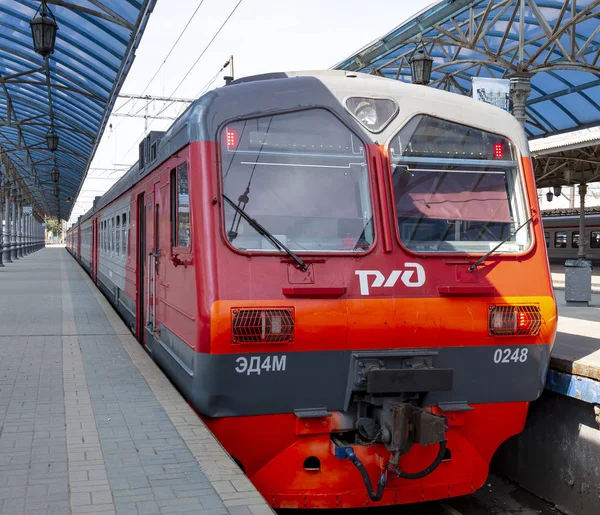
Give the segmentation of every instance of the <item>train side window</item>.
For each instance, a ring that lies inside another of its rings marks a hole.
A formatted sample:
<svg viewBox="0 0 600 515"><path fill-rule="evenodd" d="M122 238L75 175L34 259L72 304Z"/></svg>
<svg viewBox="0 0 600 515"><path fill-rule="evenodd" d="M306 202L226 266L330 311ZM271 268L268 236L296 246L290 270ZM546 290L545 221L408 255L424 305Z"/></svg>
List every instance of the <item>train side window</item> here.
<svg viewBox="0 0 600 515"><path fill-rule="evenodd" d="M190 247L190 226L189 203L188 171L187 162L184 162L175 169L171 170L171 238L172 246L176 247L185 248Z"/></svg>
<svg viewBox="0 0 600 515"><path fill-rule="evenodd" d="M567 234L563 232L556 232L555 234L554 243L554 247L557 248L566 248L567 246Z"/></svg>
<svg viewBox="0 0 600 515"><path fill-rule="evenodd" d="M591 231L590 246L592 248L600 248L600 231L593 231L592 233Z"/></svg>
<svg viewBox="0 0 600 515"><path fill-rule="evenodd" d="M572 239L571 244L572 242L572 248L578 248L579 236L579 232L572 232Z"/></svg>
<svg viewBox="0 0 600 515"><path fill-rule="evenodd" d="M111 252L114 253L115 251L115 217L113 216L111 220Z"/></svg>
<svg viewBox="0 0 600 515"><path fill-rule="evenodd" d="M130 229L131 223L131 214L129 209L128 214L128 218L130 222L127 227L127 249L128 257L130 252L130 247L128 243L129 243L130 233L131 227Z"/></svg>
<svg viewBox="0 0 600 515"><path fill-rule="evenodd" d="M545 232L545 237L546 247L549 248L550 236L549 232Z"/></svg>
<svg viewBox="0 0 600 515"><path fill-rule="evenodd" d="M117 256L120 256L120 233L121 229L120 224L120 215L116 215L116 231L115 235L116 239L116 247L115 249Z"/></svg>
<svg viewBox="0 0 600 515"><path fill-rule="evenodd" d="M127 252L127 227L126 220L127 222L127 217L126 213L122 213L122 225L121 240L122 252L122 256L126 256Z"/></svg>

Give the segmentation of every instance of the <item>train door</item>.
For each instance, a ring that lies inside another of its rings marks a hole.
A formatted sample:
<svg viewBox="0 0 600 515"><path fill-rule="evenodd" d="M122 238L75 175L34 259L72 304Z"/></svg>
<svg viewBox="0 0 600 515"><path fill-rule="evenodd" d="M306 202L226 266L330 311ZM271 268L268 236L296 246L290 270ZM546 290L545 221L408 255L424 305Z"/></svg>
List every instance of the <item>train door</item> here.
<svg viewBox="0 0 600 515"><path fill-rule="evenodd" d="M146 233L145 196L143 192L138 196L137 203L137 264L136 289L137 293L136 304L136 335L139 341L143 344L145 343L145 294L146 244Z"/></svg>
<svg viewBox="0 0 600 515"><path fill-rule="evenodd" d="M156 240L154 213L154 194L152 193L142 194L138 197L138 275L137 279L138 287L138 338L143 345L147 345L146 336L154 332L154 326L156 315L156 256Z"/></svg>
<svg viewBox="0 0 600 515"><path fill-rule="evenodd" d="M98 219L94 218L92 221L91 234L91 268L92 280L97 284L98 260L98 246L99 242L98 233Z"/></svg>

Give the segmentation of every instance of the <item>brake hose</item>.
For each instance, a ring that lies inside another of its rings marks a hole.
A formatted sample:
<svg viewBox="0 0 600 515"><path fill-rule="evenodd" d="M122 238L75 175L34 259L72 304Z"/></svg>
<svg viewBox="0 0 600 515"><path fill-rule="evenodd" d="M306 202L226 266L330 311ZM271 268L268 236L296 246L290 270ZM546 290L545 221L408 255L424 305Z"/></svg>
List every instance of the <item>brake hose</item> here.
<svg viewBox="0 0 600 515"><path fill-rule="evenodd" d="M435 459L430 466L423 470L419 472L413 473L405 472L401 470L395 465L390 462L388 465L389 470L397 476L397 477L407 479L413 480L420 479L432 473L440 464L442 460L445 453L447 442L442 440L439 445L439 450L437 455Z"/></svg>
<svg viewBox="0 0 600 515"><path fill-rule="evenodd" d="M374 491L371 482L370 478L364 466L360 460L355 454L352 448L349 447L345 449L346 458L350 460L359 471L363 479L370 499L374 502L380 501L383 496L384 490L387 483L387 472L383 472L377 485L377 492Z"/></svg>

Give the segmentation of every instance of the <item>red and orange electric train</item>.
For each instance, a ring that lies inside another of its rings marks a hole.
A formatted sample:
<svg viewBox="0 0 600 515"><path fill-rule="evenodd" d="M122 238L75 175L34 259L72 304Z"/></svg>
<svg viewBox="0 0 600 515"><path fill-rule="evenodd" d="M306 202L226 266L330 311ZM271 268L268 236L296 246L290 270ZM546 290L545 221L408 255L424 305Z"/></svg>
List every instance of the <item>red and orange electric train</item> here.
<svg viewBox="0 0 600 515"><path fill-rule="evenodd" d="M497 108L454 94L377 77L338 71L269 74L242 79L203 95L164 133L151 132L140 145L140 159L68 232L68 248L123 317L146 350L175 383L272 507L332 508L410 503L469 494L485 483L490 459L500 444L523 429L530 401L541 395L556 329L557 315L526 135L514 117Z"/></svg>

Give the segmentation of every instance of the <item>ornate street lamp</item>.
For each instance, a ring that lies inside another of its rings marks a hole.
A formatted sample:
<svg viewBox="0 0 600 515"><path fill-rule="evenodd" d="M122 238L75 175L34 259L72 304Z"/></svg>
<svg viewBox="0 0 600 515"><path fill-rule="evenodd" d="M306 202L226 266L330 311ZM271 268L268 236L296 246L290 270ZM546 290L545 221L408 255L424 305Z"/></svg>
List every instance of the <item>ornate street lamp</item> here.
<svg viewBox="0 0 600 515"><path fill-rule="evenodd" d="M59 172L56 168L52 171L51 175L52 181L56 183L58 182L59 178Z"/></svg>
<svg viewBox="0 0 600 515"><path fill-rule="evenodd" d="M552 201L553 197L553 193L550 191L548 191L546 195L547 201L550 202Z"/></svg>
<svg viewBox="0 0 600 515"><path fill-rule="evenodd" d="M554 186L553 189L554 196L559 197L561 194L561 187L559 184L558 186Z"/></svg>
<svg viewBox="0 0 600 515"><path fill-rule="evenodd" d="M56 151L58 146L59 138L57 134L51 129L46 135L47 146L50 151Z"/></svg>
<svg viewBox="0 0 600 515"><path fill-rule="evenodd" d="M417 55L412 55L409 60L409 63L411 71L411 80L413 84L428 85L430 81L432 68L433 60L427 53L424 46L422 50L418 50Z"/></svg>
<svg viewBox="0 0 600 515"><path fill-rule="evenodd" d="M55 43L58 27L54 16L46 4L45 0L42 0L40 8L37 12L35 17L30 21L30 25L33 39L33 44L35 52L39 54L44 58L54 52Z"/></svg>

